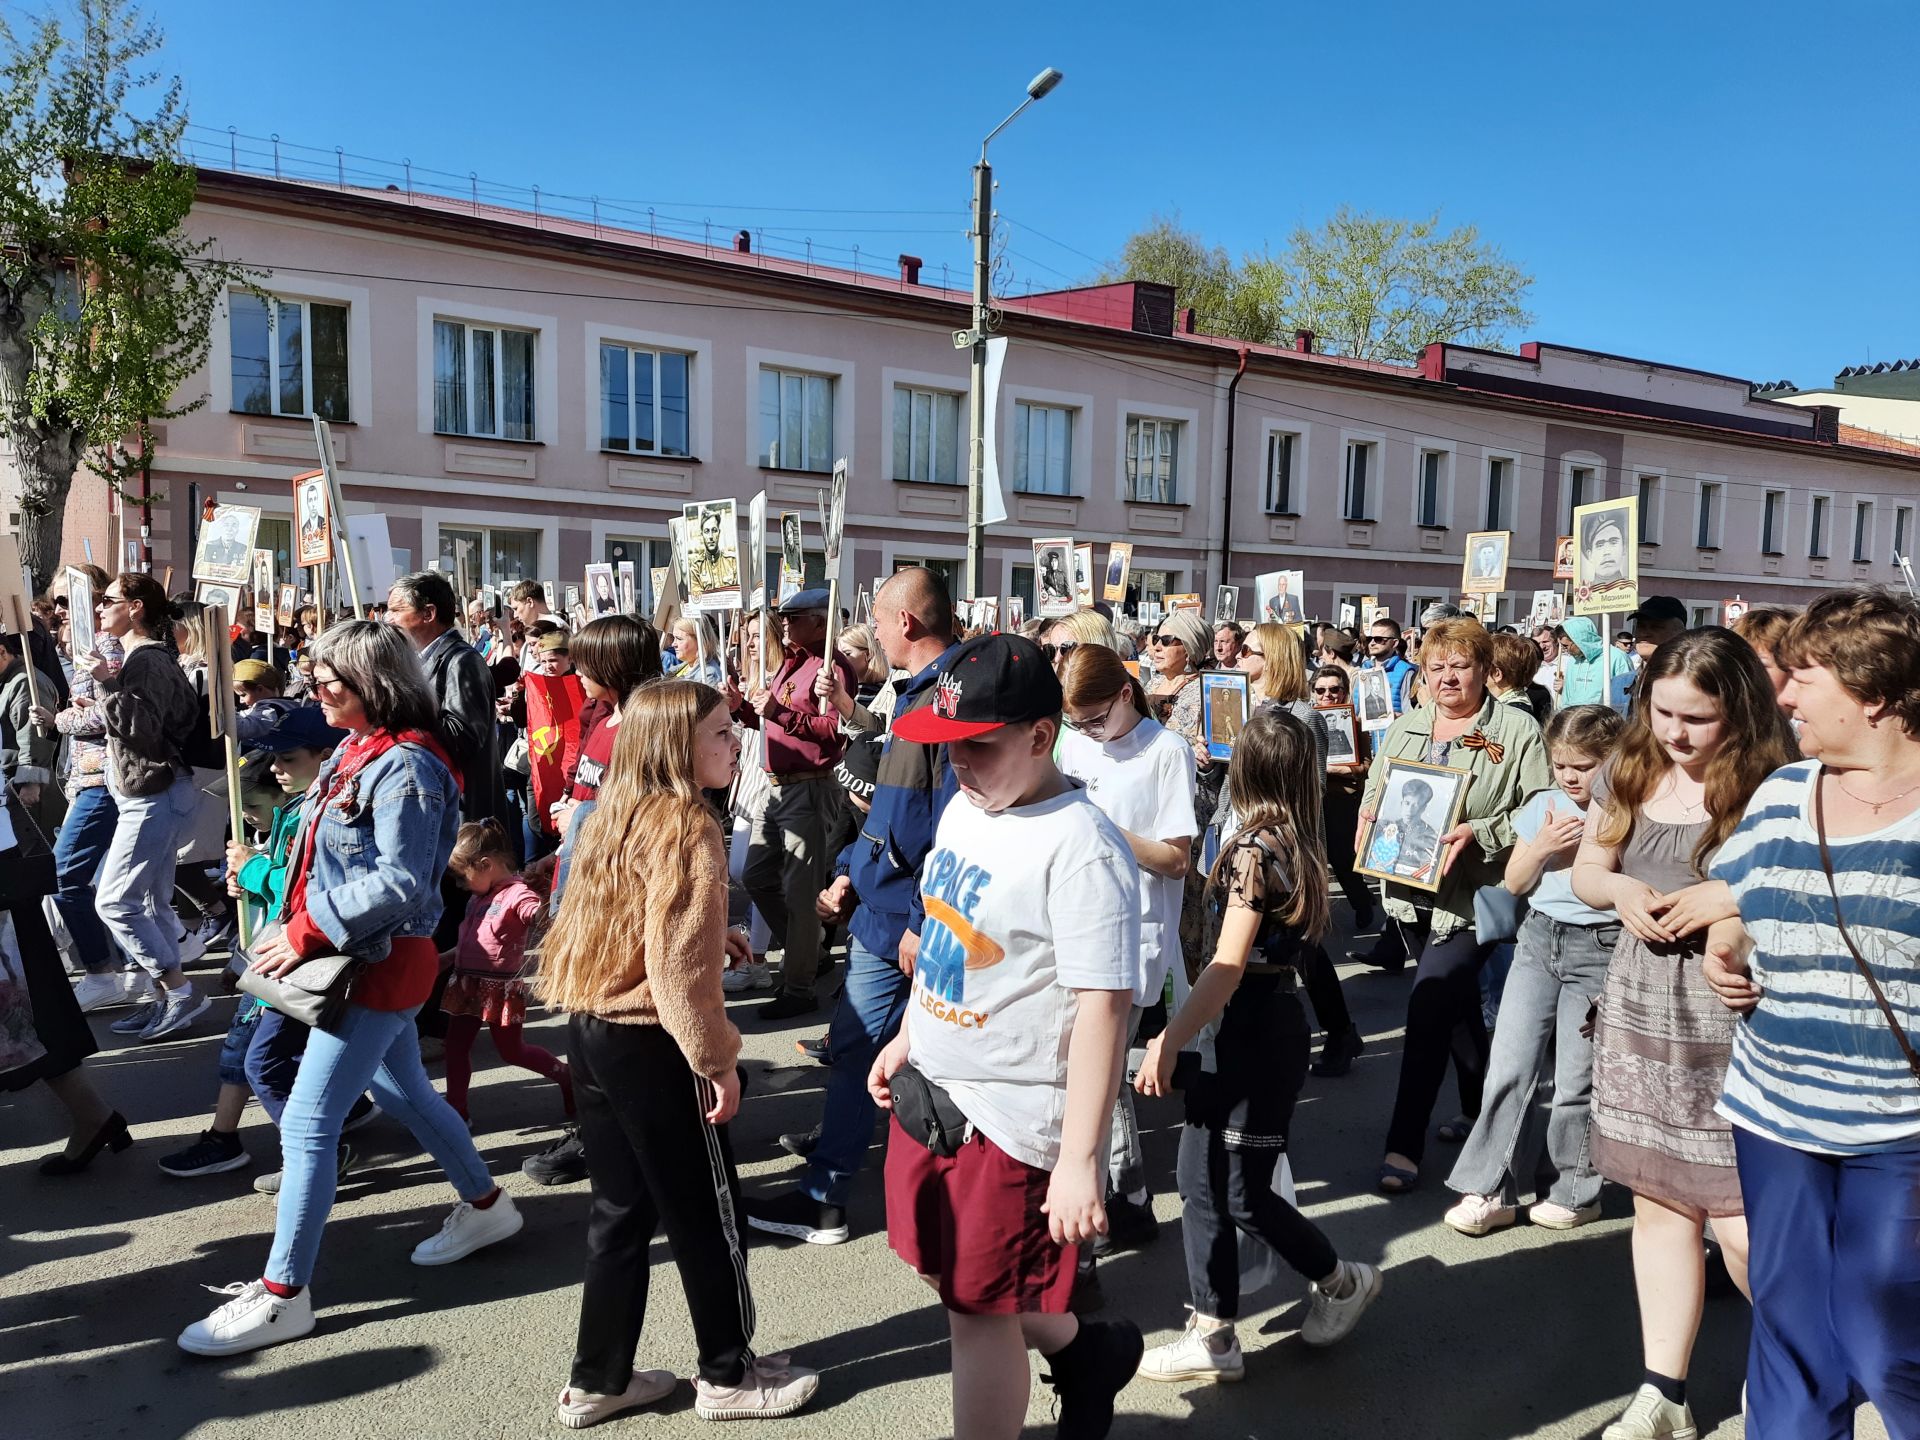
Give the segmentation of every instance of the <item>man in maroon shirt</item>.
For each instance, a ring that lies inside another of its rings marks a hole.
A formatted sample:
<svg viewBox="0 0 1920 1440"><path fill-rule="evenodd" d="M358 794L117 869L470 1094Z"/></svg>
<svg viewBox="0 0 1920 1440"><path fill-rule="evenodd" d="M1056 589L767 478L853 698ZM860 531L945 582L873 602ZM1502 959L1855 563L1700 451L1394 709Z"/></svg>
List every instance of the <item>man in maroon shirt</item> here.
<svg viewBox="0 0 1920 1440"><path fill-rule="evenodd" d="M780 606L784 656L769 685L744 697L728 683L735 718L764 732L764 760L774 790L751 840L745 875L746 888L784 953L781 993L760 1010L761 1018L777 1021L817 1010L814 986L822 951L823 929L814 901L830 882L835 856L829 851L827 832L834 812L835 770L845 748L838 712L814 695L814 681L823 662L830 592L817 588L798 592ZM858 683L849 662L836 654L832 660L851 694Z"/></svg>

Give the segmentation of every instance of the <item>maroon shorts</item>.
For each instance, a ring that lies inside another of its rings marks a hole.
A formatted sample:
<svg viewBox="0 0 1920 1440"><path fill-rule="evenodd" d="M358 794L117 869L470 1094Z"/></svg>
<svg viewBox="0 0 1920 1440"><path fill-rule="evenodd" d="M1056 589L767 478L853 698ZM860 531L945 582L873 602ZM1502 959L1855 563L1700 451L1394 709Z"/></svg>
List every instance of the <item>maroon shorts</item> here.
<svg viewBox="0 0 1920 1440"><path fill-rule="evenodd" d="M896 1253L919 1273L937 1280L942 1303L961 1314L1065 1313L1070 1305L1078 1247L1053 1243L1043 1207L1051 1175L1011 1157L978 1132L951 1158L935 1157L892 1121L884 1169L889 1242Z"/></svg>

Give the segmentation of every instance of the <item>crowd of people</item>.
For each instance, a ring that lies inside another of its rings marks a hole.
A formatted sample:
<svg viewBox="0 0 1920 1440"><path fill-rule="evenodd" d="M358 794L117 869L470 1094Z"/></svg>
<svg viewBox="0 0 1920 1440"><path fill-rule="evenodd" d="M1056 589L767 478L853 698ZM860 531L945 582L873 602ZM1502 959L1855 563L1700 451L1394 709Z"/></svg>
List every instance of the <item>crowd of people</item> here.
<svg viewBox="0 0 1920 1440"><path fill-rule="evenodd" d="M68 1177L134 1142L139 1102L91 1083L92 1013L124 1044L164 1044L195 1033L220 987L237 990L202 1135L158 1163L187 1181L252 1166L241 1118L251 1096L277 1128L281 1166L253 1181L278 1207L265 1263L177 1341L190 1354L233 1355L310 1334L326 1223L359 1125L384 1112L444 1171L457 1202L411 1259L443 1266L514 1236L524 1221L470 1133L476 1038L553 1089L557 1139L522 1167L530 1182L591 1186L577 1341L556 1418L577 1429L666 1397L675 1373L638 1367L653 1237L666 1232L694 1326L696 1412L709 1420L786 1416L810 1402L820 1377L788 1355L758 1355L746 1231L838 1245L883 1111L886 1236L948 1312L956 1435L1019 1434L1038 1351L1065 1436L1103 1436L1128 1383L1235 1381L1248 1243L1307 1283L1306 1345L1341 1342L1384 1292L1384 1275L1292 1202L1295 1103L1311 1080L1339 1081L1365 1048L1327 945L1337 930L1379 937L1348 960L1409 975L1396 1093L1379 1135L1378 1192L1405 1197L1444 1173L1452 1229L1477 1237L1520 1223L1567 1232L1596 1221L1608 1181L1630 1196L1645 1373L1605 1440L1692 1440L1687 1375L1713 1266L1753 1303L1748 1434L1806 1440L1845 1436L1863 1399L1901 1440L1920 1438L1920 977L1920 603L1882 590L1830 591L1802 610L1749 609L1734 628L1691 628L1677 600L1647 598L1616 646L1585 616L1520 634L1438 605L1418 625L1210 624L1185 608L1145 626L1104 606L969 634L940 575L908 567L877 588L866 623L841 628L826 589L788 595L771 615L602 616L571 630L527 581L497 617L429 570L401 578L374 615L279 635L209 634L207 612L142 573L96 574L92 647L74 654L58 608L0 643L0 1088L45 1084L68 1115L69 1140L40 1170ZM1179 1092L1183 1113L1176 1170L1189 1317L1178 1337L1149 1349L1135 1320L1105 1314L1097 1262L1159 1230L1136 1105ZM740 1023L799 1026L798 1048L828 1069L818 1124L779 1139L803 1164L785 1189L743 1195L728 1130L743 1098ZM1208 672L1244 674L1252 710L1225 753L1204 719ZM209 685L231 650L239 767L208 734ZM561 1056L524 1033L538 1006L567 1017ZM1383 671L1393 715L1367 730L1350 718ZM1434 1123L1451 1070L1460 1108Z"/></svg>

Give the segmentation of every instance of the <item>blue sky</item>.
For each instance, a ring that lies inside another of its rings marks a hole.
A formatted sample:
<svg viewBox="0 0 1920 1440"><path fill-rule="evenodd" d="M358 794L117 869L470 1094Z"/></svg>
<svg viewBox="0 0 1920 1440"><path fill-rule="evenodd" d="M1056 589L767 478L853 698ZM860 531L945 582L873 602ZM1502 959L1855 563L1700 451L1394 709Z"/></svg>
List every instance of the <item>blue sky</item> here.
<svg viewBox="0 0 1920 1440"><path fill-rule="evenodd" d="M1600 7L1488 4L1032 5L1009 11L887 6L703 5L330 0L321 8L194 1L157 7L197 124L373 157L557 193L598 194L731 230L745 224L885 258L906 249L963 276L968 170L979 142L1045 65L1068 79L993 146L1013 275L1037 288L1083 279L1154 211L1171 212L1234 252L1274 243L1340 205L1475 224L1534 274L1535 325L1522 335L1768 380L1819 383L1847 364L1920 355L1920 192L1910 171L1920 124L1911 81L1920 51L1920 8L1910 4L1622 3Z"/></svg>

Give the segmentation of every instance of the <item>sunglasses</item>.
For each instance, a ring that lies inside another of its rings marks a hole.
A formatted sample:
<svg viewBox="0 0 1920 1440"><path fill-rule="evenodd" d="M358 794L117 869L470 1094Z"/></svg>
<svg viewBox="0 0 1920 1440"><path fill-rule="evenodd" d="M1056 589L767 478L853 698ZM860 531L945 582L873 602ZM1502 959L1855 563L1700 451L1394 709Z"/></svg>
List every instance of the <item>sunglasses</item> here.
<svg viewBox="0 0 1920 1440"><path fill-rule="evenodd" d="M1184 642L1177 636L1157 632L1149 638L1150 643L1158 645L1177 644L1184 646Z"/></svg>
<svg viewBox="0 0 1920 1440"><path fill-rule="evenodd" d="M1080 646L1080 642L1068 641L1057 644L1043 643L1040 647L1044 657L1051 662L1057 659L1064 659Z"/></svg>
<svg viewBox="0 0 1920 1440"><path fill-rule="evenodd" d="M1264 658L1264 650L1251 645L1243 644L1241 647L1242 653L1261 658Z"/></svg>
<svg viewBox="0 0 1920 1440"><path fill-rule="evenodd" d="M1390 644L1394 642L1394 637L1390 636L1383 636L1369 635L1366 640L1370 644Z"/></svg>

